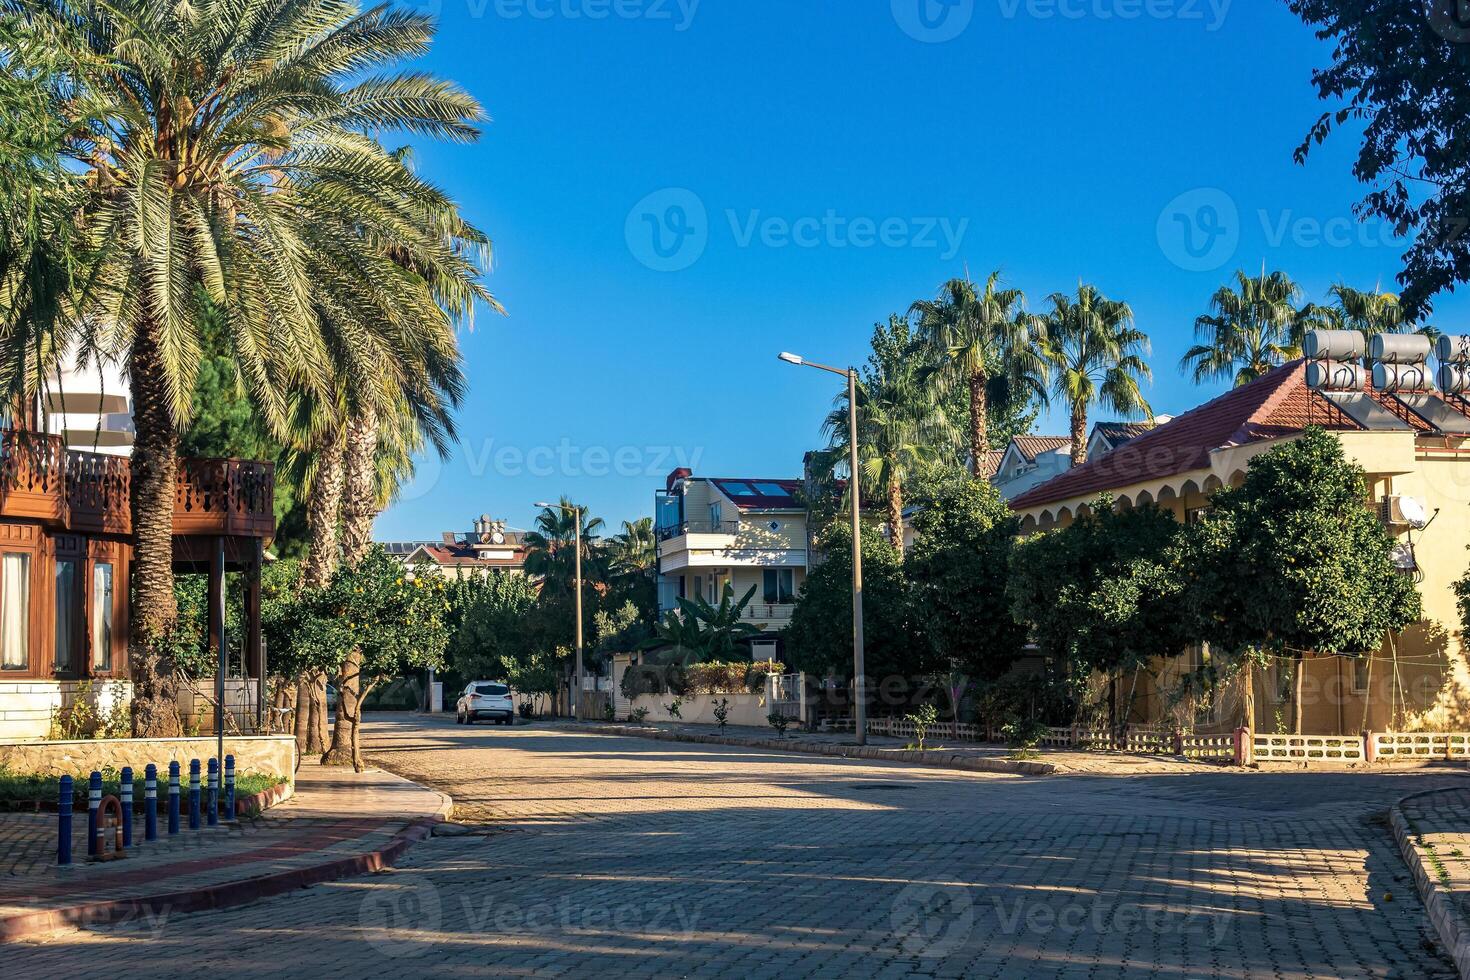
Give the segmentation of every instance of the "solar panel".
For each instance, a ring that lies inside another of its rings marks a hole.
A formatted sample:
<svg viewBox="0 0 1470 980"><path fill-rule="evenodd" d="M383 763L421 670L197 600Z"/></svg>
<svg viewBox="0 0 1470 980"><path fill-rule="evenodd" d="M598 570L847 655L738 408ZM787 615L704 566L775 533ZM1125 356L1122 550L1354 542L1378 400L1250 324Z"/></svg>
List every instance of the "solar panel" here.
<svg viewBox="0 0 1470 980"><path fill-rule="evenodd" d="M1352 419L1370 431L1412 431L1413 427L1386 409L1373 398L1365 393L1352 392L1321 391L1320 394L1334 404Z"/></svg>
<svg viewBox="0 0 1470 980"><path fill-rule="evenodd" d="M1459 435L1470 435L1470 418L1447 403L1441 398L1433 394L1419 393L1417 394L1398 394L1394 396L1418 416L1441 432Z"/></svg>

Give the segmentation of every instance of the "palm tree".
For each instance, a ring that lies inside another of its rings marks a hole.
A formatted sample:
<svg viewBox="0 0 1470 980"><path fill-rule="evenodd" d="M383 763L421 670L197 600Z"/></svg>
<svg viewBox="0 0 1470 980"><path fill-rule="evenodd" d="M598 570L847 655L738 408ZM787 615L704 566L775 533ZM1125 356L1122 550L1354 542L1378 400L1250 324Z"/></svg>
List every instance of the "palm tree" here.
<svg viewBox="0 0 1470 980"><path fill-rule="evenodd" d="M643 517L632 522L622 521L622 532L612 537L610 541L609 556L612 568L620 574L628 576L646 574L655 566L657 555L657 544L651 517Z"/></svg>
<svg viewBox="0 0 1470 980"><path fill-rule="evenodd" d="M1236 387L1252 382L1291 358L1299 357L1307 330L1332 322L1324 310L1312 304L1299 305L1303 291L1282 271L1266 273L1264 267L1259 277L1251 277L1242 270L1235 272L1236 288L1221 286L1211 299L1211 313L1196 318L1195 335L1201 341L1186 352L1179 367L1198 384L1215 379L1230 379Z"/></svg>
<svg viewBox="0 0 1470 980"><path fill-rule="evenodd" d="M1328 290L1335 303L1323 311L1324 315L1334 328L1356 330L1368 334L1400 332L1405 326L1398 295L1377 290L1362 291L1338 282Z"/></svg>
<svg viewBox="0 0 1470 980"><path fill-rule="evenodd" d="M1110 300L1093 286L1079 283L1075 298L1057 292L1050 299L1052 310L1045 316L1045 356L1051 367L1053 392L1066 401L1070 408L1071 457L1074 466L1085 463L1088 409L1095 402L1125 417L1152 417L1152 410L1142 392L1141 383L1152 376L1145 358L1150 348L1147 336L1135 326L1133 312L1126 302Z"/></svg>
<svg viewBox="0 0 1470 980"><path fill-rule="evenodd" d="M527 573L541 577L546 585L570 595L574 587L576 520L577 510L568 498L562 496L559 507L544 507L535 520L534 529L526 533L524 540L527 551L525 566ZM584 581L601 581L604 573L603 553L597 538L605 525L601 518L592 517L582 508L581 513L582 570Z"/></svg>
<svg viewBox="0 0 1470 980"><path fill-rule="evenodd" d="M913 477L937 462L958 435L945 416L936 388L927 383L927 367L921 359L921 345L910 336L908 321L898 318L874 329L874 356L857 387L860 484L865 493L879 493L885 501L890 540L901 553L904 547L903 488ZM823 427L829 436L829 446L814 462L814 469L827 474L850 459L849 438L849 407L845 393L839 396Z"/></svg>
<svg viewBox="0 0 1470 980"><path fill-rule="evenodd" d="M968 278L948 280L940 289L936 300L914 302L909 313L917 317L920 334L935 352L941 379L946 385L964 384L969 390L969 454L972 473L978 476L989 445L987 434L987 407L993 383L1009 388L1013 396L1045 398L1046 365L1038 353L1033 319L1024 315L1024 296L1019 290L998 288L1001 274L993 271L979 292Z"/></svg>
<svg viewBox="0 0 1470 980"><path fill-rule="evenodd" d="M94 340L73 327L58 331L58 347L91 341L127 363L136 427L131 488L135 547L132 610L135 732L176 735L178 726L166 640L175 620L170 547L178 429L190 417L200 318L207 306L222 313L242 378L264 416L281 424L288 391L327 386L320 369L331 362L321 320L328 316L352 346L355 364L372 364L400 345L366 342L384 331L402 339L445 319L432 285L476 276L476 266L423 217L425 208L452 209L448 201L367 134L394 129L456 140L473 139L483 113L468 94L421 73L379 73L389 64L424 53L434 33L429 18L384 6L363 12L334 0L307 0L286 6L262 0L176 4L123 0L77 5L67 0L13 0L37 25L75 23L104 70L77 70L57 84L100 95L110 110L98 124L68 140L65 151L93 190L77 221L90 253L82 280L92 284L91 321L104 325ZM432 276L409 274L390 249L436 269Z"/></svg>

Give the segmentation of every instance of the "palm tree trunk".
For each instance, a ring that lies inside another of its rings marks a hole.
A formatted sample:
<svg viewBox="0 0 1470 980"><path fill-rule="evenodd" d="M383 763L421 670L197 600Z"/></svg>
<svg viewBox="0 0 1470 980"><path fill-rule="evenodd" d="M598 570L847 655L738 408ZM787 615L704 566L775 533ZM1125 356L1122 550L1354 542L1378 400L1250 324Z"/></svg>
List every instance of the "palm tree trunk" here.
<svg viewBox="0 0 1470 980"><path fill-rule="evenodd" d="M1293 734L1298 735L1303 734L1303 700L1302 695L1305 667L1305 658L1297 654L1293 667L1293 689L1292 693L1293 703L1292 717L1293 721Z"/></svg>
<svg viewBox="0 0 1470 980"><path fill-rule="evenodd" d="M1243 727L1247 729L1253 734L1256 730L1255 693L1254 689L1252 652L1247 651L1241 672L1243 697L1242 718Z"/></svg>
<svg viewBox="0 0 1470 980"><path fill-rule="evenodd" d="M344 452L340 432L333 431L318 438L314 448L317 466L307 513L309 548L304 570L304 583L308 588L321 588L328 584L338 564L338 523L344 476ZM296 730L299 748L302 753L320 754L327 750L327 675L316 669L298 680Z"/></svg>
<svg viewBox="0 0 1470 980"><path fill-rule="evenodd" d="M989 450L987 426L988 425L986 388L987 378L983 372L975 372L970 377L970 441L971 471L974 476L981 477L983 461Z"/></svg>
<svg viewBox="0 0 1470 980"><path fill-rule="evenodd" d="M1072 466L1079 466L1086 462L1087 456L1086 434L1087 426L1087 419L1085 407L1077 403L1072 409L1070 420L1071 456Z"/></svg>
<svg viewBox="0 0 1470 980"><path fill-rule="evenodd" d="M362 412L348 431L344 464L345 476L342 504L342 558L349 566L357 564L370 547L372 524L377 512L375 471L378 425L376 413L369 409ZM322 756L322 765L354 765L354 730L360 716L359 691L362 658L359 650L353 650L344 659L339 671L338 698L331 748Z"/></svg>
<svg viewBox="0 0 1470 980"><path fill-rule="evenodd" d="M890 532L891 542L902 557L904 550L904 529L902 485L897 478L890 478L887 489L887 518Z"/></svg>
<svg viewBox="0 0 1470 980"><path fill-rule="evenodd" d="M175 737L183 734L178 710L172 657L165 651L177 617L172 564L172 520L176 493L178 433L169 403L169 390L158 348L158 324L146 311L139 318L128 364L136 434L131 464L131 513L135 539L131 580L129 658L133 681L132 726L135 737Z"/></svg>

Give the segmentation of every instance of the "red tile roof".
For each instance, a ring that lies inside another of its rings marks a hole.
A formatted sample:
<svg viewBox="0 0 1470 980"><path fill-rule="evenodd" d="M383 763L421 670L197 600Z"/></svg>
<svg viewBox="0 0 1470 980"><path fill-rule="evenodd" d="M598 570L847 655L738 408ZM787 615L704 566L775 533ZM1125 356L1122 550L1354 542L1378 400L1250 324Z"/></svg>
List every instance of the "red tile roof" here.
<svg viewBox="0 0 1470 980"><path fill-rule="evenodd" d="M1143 433L1112 452L1097 457L1034 488L1009 502L1014 511L1089 496L1106 491L1207 467L1213 450L1292 435L1311 424L1338 430L1359 430L1363 428L1319 393L1306 387L1304 360L1294 360L1270 372L1256 381L1235 389ZM1374 399L1419 430L1431 428L1389 398Z"/></svg>
<svg viewBox="0 0 1470 980"><path fill-rule="evenodd" d="M994 476L998 471L999 465L1005 454L1006 449L990 450L981 457L978 476L984 479L988 479Z"/></svg>
<svg viewBox="0 0 1470 980"><path fill-rule="evenodd" d="M1070 449L1072 441L1069 437L1023 435L1014 437L1013 443L1028 462L1034 461L1037 456L1043 453L1056 451L1062 449Z"/></svg>
<svg viewBox="0 0 1470 980"><path fill-rule="evenodd" d="M425 544L422 549L434 563L443 566L455 566L474 565L488 568L503 567L516 567L524 564L526 556L526 548L508 543L504 546L495 546L494 550L513 550L513 556L509 558L480 558L475 549L462 542L457 542L453 545Z"/></svg>

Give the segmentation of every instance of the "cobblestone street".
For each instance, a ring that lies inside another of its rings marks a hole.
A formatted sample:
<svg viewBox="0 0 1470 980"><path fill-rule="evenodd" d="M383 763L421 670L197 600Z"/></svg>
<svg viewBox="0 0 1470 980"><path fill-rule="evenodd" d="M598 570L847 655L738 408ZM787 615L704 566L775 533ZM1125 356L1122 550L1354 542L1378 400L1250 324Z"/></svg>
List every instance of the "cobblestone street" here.
<svg viewBox="0 0 1470 980"><path fill-rule="evenodd" d="M6 949L10 977L53 977L103 962L116 977L205 973L366 977L437 975L828 977L867 976L1449 977L1453 972L1431 942L1427 921L1380 814L1388 804L1416 790L1461 784L1461 773L1245 773L1207 770L1181 775L1026 777L955 772L733 748L586 735L563 729L475 727L411 717L376 716L366 730L374 762L450 793L472 832L419 844L392 872L315 887L246 907L59 934Z"/></svg>

